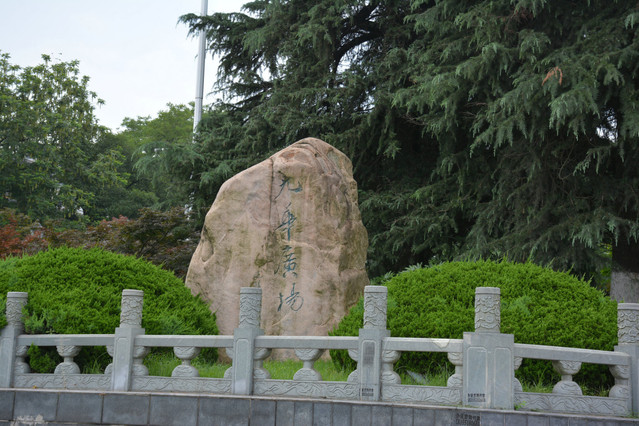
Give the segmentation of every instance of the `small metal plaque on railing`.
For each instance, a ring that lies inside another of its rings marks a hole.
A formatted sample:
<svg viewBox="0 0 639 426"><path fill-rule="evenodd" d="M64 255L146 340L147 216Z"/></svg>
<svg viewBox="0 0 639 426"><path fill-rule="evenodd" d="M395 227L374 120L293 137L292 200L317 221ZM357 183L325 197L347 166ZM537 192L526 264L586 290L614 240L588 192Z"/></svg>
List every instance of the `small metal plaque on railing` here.
<svg viewBox="0 0 639 426"><path fill-rule="evenodd" d="M481 419L480 415L471 414L467 413L455 413L455 425L474 426L481 426Z"/></svg>
<svg viewBox="0 0 639 426"><path fill-rule="evenodd" d="M484 402L486 401L485 394L483 393L469 393L468 396L468 402Z"/></svg>
<svg viewBox="0 0 639 426"><path fill-rule="evenodd" d="M361 389L361 396L364 397L373 397L374 395L374 388L364 387L362 388Z"/></svg>

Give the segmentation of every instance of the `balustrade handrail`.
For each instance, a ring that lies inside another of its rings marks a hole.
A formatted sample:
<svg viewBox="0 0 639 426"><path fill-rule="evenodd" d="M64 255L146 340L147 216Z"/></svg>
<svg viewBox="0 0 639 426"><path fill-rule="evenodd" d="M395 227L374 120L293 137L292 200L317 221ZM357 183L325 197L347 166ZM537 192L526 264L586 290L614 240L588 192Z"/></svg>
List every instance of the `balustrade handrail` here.
<svg viewBox="0 0 639 426"><path fill-rule="evenodd" d="M140 346L153 347L188 347L211 348L229 348L233 347L233 335L139 335L135 337L135 344Z"/></svg>
<svg viewBox="0 0 639 426"><path fill-rule="evenodd" d="M264 335L255 337L255 344L256 348L280 349L317 349L340 350L357 349L358 345L358 336L268 336Z"/></svg>
<svg viewBox="0 0 639 426"><path fill-rule="evenodd" d="M22 334L17 337L17 344L28 346L32 344L40 346L55 346L62 345L85 346L105 346L113 344L114 334L32 334Z"/></svg>
<svg viewBox="0 0 639 426"><path fill-rule="evenodd" d="M629 366L632 360L629 354L621 352L608 351L552 346L530 344L514 343L514 356L529 359L536 359L554 361L575 361L594 364Z"/></svg>
<svg viewBox="0 0 639 426"><path fill-rule="evenodd" d="M574 361L595 364L629 366L632 358L627 354L620 352L532 344L514 343L514 356L528 359ZM312 349L344 350L357 348L358 336L259 336L255 338L256 348L285 349L307 348ZM174 347L178 346L208 348L231 348L233 344L233 335L137 335L135 341L136 345L150 347ZM105 346L113 344L114 334L20 334L17 339L17 345L57 346L62 345L87 346ZM388 337L383 340L385 350L394 350L402 352L462 352L463 339L415 338Z"/></svg>
<svg viewBox="0 0 639 426"><path fill-rule="evenodd" d="M425 338L411 338L390 337L383 339L385 350L392 350L404 352L436 352L455 353L462 352L463 344L463 339Z"/></svg>

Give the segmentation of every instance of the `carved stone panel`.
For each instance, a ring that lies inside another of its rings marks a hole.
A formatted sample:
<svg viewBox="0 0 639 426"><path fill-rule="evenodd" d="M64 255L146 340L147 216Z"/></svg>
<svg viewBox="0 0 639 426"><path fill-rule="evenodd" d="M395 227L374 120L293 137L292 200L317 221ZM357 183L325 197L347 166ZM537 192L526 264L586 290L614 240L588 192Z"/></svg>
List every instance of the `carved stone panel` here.
<svg viewBox="0 0 639 426"><path fill-rule="evenodd" d="M28 294L25 292L8 292L6 302L6 318L9 326L16 328L20 332L24 332L24 325L22 319L22 309L27 304L28 298Z"/></svg>
<svg viewBox="0 0 639 426"><path fill-rule="evenodd" d="M239 328L259 328L260 326L261 309L262 299L262 290L259 288L253 288L243 287L240 291L240 301L239 324Z"/></svg>
<svg viewBox="0 0 639 426"><path fill-rule="evenodd" d="M364 316L363 325L365 329L371 328L386 329L387 323L387 288L384 286L366 286L364 294Z"/></svg>
<svg viewBox="0 0 639 426"><path fill-rule="evenodd" d="M254 386L254 394L259 395L282 396L294 396L320 398L345 399L357 399L359 395L359 385L355 384L340 382L326 382L314 381L308 382L302 381L280 380L256 380Z"/></svg>
<svg viewBox="0 0 639 426"><path fill-rule="evenodd" d="M485 332L500 333L500 289L492 287L476 287L475 306L475 332Z"/></svg>
<svg viewBox="0 0 639 426"><path fill-rule="evenodd" d="M639 304L635 303L620 303L618 306L618 340L619 344L639 344Z"/></svg>
<svg viewBox="0 0 639 426"><path fill-rule="evenodd" d="M522 410L531 411L552 411L556 412L588 414L624 416L628 414L627 403L625 399L609 397L579 396L562 395L551 393L539 393L515 392L515 404L519 405Z"/></svg>
<svg viewBox="0 0 639 426"><path fill-rule="evenodd" d="M139 290L123 290L122 295L120 323L121 326L126 326L141 327L142 319L143 297L143 291Z"/></svg>
<svg viewBox="0 0 639 426"><path fill-rule="evenodd" d="M63 389L86 390L109 390L111 387L111 378L101 374L96 375L92 374L24 374L16 375L15 384L15 388Z"/></svg>
<svg viewBox="0 0 639 426"><path fill-rule="evenodd" d="M386 385L382 387L382 400L396 402L423 403L449 405L457 405L461 404L461 388L442 387L434 386L402 385Z"/></svg>
<svg viewBox="0 0 639 426"><path fill-rule="evenodd" d="M132 387L132 391L143 391L147 392L152 391L175 392L201 392L213 394L231 394L231 381L227 379L220 379L193 377L161 377L155 376L139 377L137 376L133 378Z"/></svg>

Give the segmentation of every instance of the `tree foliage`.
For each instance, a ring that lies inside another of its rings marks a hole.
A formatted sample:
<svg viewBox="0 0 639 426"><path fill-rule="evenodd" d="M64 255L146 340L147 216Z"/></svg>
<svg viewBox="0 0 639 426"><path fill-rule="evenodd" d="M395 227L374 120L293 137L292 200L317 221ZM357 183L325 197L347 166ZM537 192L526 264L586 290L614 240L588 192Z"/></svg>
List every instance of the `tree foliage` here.
<svg viewBox="0 0 639 426"><path fill-rule="evenodd" d="M123 157L116 151L97 152L94 148L94 143L105 130L97 124L94 114L94 102L99 102L95 93L88 90L88 77L79 77L78 61L66 62L54 62L49 56L43 55L43 64L32 67L21 68L10 63L8 54L0 54L0 179L3 196L0 200L0 207L12 207L23 213L40 218L72 217L91 205L95 197L94 188L109 185L118 185L122 179L116 169Z"/></svg>
<svg viewBox="0 0 639 426"><path fill-rule="evenodd" d="M521 261L528 259L591 275L603 264L600 247L604 243L637 252L639 233L639 117L637 13L635 1L552 2L545 0L505 0L277 1L257 0L244 5L243 13L218 13L205 17L187 15L182 18L193 31L206 30L210 49L221 58L217 88L227 96L203 120L193 153L199 156L183 179L197 189L195 206L209 205L223 180L304 136L317 136L338 147L353 160L363 218L370 235L369 265L373 275L419 262L466 257L503 257Z"/></svg>
<svg viewBox="0 0 639 426"><path fill-rule="evenodd" d="M41 224L24 215L8 209L0 209L0 259L15 256L31 255L49 249L64 247L85 248L83 249L99 248L113 252L142 258L173 273L182 280L186 275L192 255L197 245L199 235L194 230L195 225L183 208L174 208L164 212L145 208L140 210L138 218L130 219L122 216L101 221L97 225L80 228L69 228L67 222L49 220Z"/></svg>
<svg viewBox="0 0 639 426"><path fill-rule="evenodd" d="M192 187L179 178L193 163L197 157L191 150L193 135L193 107L181 104L177 105L169 103L167 109L159 111L157 117L140 117L136 119L126 118L123 122L124 130L118 135L123 139L126 146L135 148L131 153L133 168L139 184L144 184L146 188L155 194L156 202L152 207L163 210L175 207L184 207L189 203Z"/></svg>
<svg viewBox="0 0 639 426"><path fill-rule="evenodd" d="M96 225L77 229L69 228L59 221L47 221L42 225L27 216L8 209L0 210L0 259L15 256L31 255L41 251L62 247L71 247L88 249L99 248L116 253L131 255L145 260L172 272L178 277L184 279L198 241L198 234L194 230L194 225L188 214L182 208L176 207L164 212L145 208L140 210L139 217L132 219L122 216L108 220L101 221Z"/></svg>
<svg viewBox="0 0 639 426"><path fill-rule="evenodd" d="M183 279L186 275L191 258L198 241L198 233L194 231L194 226L188 215L183 208L176 207L164 212L145 208L140 210L140 216L135 219L128 219L124 217L100 222L96 227L90 227L83 237L85 247L99 247L113 252L130 255L143 259L171 271L177 276Z"/></svg>
<svg viewBox="0 0 639 426"><path fill-rule="evenodd" d="M102 104L96 94L88 89L89 77L79 75L78 61L64 62L52 61L49 56L43 54L43 64L23 68L11 64L7 54L0 54L0 186L2 193L0 208L9 208L43 223L48 220L66 219L69 226L76 226L80 223L90 223L122 215L133 218L137 217L139 208L157 206L158 201L151 184L134 171L135 152L140 146L124 134L112 134L109 129L99 125L94 114L95 104Z"/></svg>
<svg viewBox="0 0 639 426"><path fill-rule="evenodd" d="M123 216L133 219L139 217L139 209L156 207L158 203L158 198L149 180L139 175L134 168L138 146L127 137L125 132L114 134L107 131L94 145L94 149L98 152L114 152L121 160L116 166L115 172L121 177L119 184L94 187L95 197L91 205L84 209L84 215L92 224L102 220L109 220L115 217Z"/></svg>
<svg viewBox="0 0 639 426"><path fill-rule="evenodd" d="M24 254L33 254L47 248L47 244L44 238L44 233L39 224L34 222L27 216L8 209L0 209L0 260L12 256L21 256Z"/></svg>

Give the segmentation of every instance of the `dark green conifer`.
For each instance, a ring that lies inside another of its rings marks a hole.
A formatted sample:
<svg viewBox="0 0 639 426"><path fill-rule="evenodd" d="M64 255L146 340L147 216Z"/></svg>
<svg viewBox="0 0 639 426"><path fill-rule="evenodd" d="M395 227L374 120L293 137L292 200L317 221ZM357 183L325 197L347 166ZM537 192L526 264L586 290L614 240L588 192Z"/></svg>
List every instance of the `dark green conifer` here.
<svg viewBox="0 0 639 426"><path fill-rule="evenodd" d="M636 1L457 0L369 1L316 0L310 1L256 1L245 4L244 13L216 14L201 19L191 14L182 18L194 30L208 30L210 49L222 58L218 86L227 96L202 124L198 149L204 158L192 175L207 198L200 206L209 205L218 186L231 175L304 136L318 136L342 150L353 160L363 216L371 238L370 267L373 274L415 263L471 256L510 258L519 261L529 259L593 276L605 262L601 246L612 246L615 259L639 259L639 143L638 40L639 10ZM635 270L637 261L619 263L624 271Z"/></svg>

